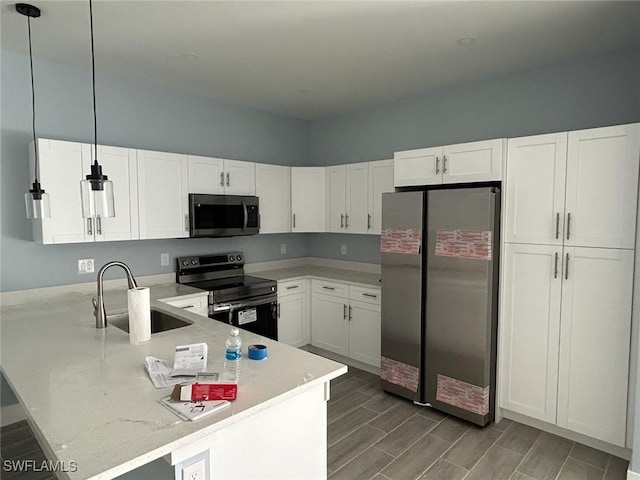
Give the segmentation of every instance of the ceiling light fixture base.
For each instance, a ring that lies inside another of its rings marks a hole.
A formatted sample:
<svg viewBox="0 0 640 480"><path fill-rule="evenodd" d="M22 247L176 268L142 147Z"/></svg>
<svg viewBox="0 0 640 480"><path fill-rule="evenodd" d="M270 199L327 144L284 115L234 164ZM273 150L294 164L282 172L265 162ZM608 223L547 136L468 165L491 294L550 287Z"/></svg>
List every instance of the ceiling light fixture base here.
<svg viewBox="0 0 640 480"><path fill-rule="evenodd" d="M41 16L41 13L40 9L32 5L24 3L18 3L15 7L17 12L23 15L33 18L37 18Z"/></svg>

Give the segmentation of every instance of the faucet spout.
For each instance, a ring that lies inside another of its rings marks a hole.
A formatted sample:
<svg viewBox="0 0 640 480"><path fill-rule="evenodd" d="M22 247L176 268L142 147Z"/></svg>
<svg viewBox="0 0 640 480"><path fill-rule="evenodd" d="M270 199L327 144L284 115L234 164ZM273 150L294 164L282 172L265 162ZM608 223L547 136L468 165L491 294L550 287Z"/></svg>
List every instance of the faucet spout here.
<svg viewBox="0 0 640 480"><path fill-rule="evenodd" d="M104 272L112 266L118 266L124 269L127 276L127 278L129 289L136 288L137 284L128 266L122 262L118 261L111 261L102 266L99 270L97 276L97 301L94 303L96 320L96 328L107 328L107 316L104 303L103 278Z"/></svg>

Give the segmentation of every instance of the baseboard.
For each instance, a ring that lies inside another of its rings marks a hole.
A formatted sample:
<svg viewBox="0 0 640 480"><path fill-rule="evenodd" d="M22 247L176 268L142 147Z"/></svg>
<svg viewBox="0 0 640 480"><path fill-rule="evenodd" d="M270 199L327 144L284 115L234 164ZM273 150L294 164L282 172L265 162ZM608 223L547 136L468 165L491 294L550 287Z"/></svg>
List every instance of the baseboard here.
<svg viewBox="0 0 640 480"><path fill-rule="evenodd" d="M627 480L640 480L640 473L637 473L630 470L627 470Z"/></svg>
<svg viewBox="0 0 640 480"><path fill-rule="evenodd" d="M26 416L23 407L18 403L0 407L0 426L4 427L4 426L12 424L26 419Z"/></svg>

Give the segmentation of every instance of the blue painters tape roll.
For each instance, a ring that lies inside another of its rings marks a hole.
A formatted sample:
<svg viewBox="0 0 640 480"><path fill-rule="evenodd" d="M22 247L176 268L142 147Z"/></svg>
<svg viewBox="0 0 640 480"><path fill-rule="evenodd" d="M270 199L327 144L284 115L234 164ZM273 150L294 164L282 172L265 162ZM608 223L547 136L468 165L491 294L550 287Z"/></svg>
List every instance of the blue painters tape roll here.
<svg viewBox="0 0 640 480"><path fill-rule="evenodd" d="M248 355L249 359L256 360L261 360L267 357L267 348L265 345L258 344L254 345L250 345L248 348Z"/></svg>

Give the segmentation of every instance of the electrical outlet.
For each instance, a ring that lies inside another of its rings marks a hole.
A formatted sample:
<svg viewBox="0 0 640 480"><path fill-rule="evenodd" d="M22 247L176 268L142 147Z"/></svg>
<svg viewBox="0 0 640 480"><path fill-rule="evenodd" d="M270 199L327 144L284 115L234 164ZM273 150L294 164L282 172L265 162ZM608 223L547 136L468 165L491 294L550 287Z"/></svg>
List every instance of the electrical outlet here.
<svg viewBox="0 0 640 480"><path fill-rule="evenodd" d="M182 468L182 480L206 480L205 471L205 461L206 460L202 459L190 465Z"/></svg>
<svg viewBox="0 0 640 480"><path fill-rule="evenodd" d="M161 253L161 266L169 266L170 262L169 253Z"/></svg>
<svg viewBox="0 0 640 480"><path fill-rule="evenodd" d="M78 273L81 274L93 273L94 271L94 259L81 259L79 260L78 261Z"/></svg>
<svg viewBox="0 0 640 480"><path fill-rule="evenodd" d="M347 246L346 244L342 244L341 247L341 253L342 255L346 255L347 253Z"/></svg>
<svg viewBox="0 0 640 480"><path fill-rule="evenodd" d="M286 243L282 243L280 246L280 253L282 254L286 254L287 247Z"/></svg>

